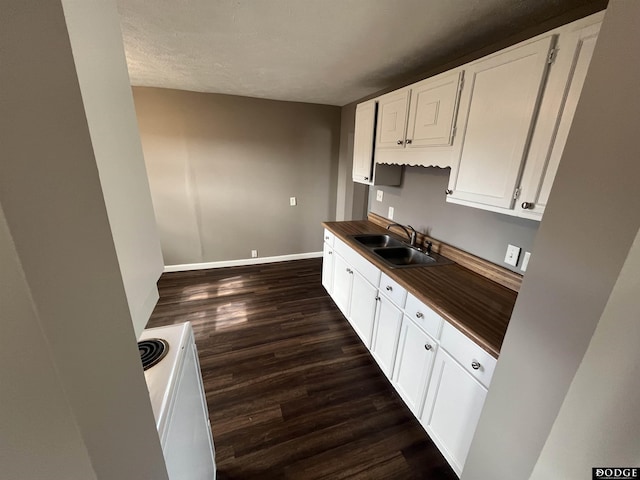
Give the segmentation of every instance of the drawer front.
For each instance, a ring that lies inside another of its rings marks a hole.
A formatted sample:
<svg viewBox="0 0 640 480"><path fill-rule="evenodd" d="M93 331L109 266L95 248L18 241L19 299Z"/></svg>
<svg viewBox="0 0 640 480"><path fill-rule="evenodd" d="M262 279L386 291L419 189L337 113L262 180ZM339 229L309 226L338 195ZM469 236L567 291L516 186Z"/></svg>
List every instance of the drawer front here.
<svg viewBox="0 0 640 480"><path fill-rule="evenodd" d="M394 303L401 308L404 308L407 296L407 291L401 286L384 273L381 274L379 289L381 293L387 297Z"/></svg>
<svg viewBox="0 0 640 480"><path fill-rule="evenodd" d="M445 322L443 328L441 338L441 347L445 350L467 370L472 375L486 387L489 387L497 360L457 329L447 322Z"/></svg>
<svg viewBox="0 0 640 480"><path fill-rule="evenodd" d="M341 240L338 238L334 238L334 251L341 255L351 266L355 270L369 282L376 287L378 286L380 278L380 270L362 256Z"/></svg>
<svg viewBox="0 0 640 480"><path fill-rule="evenodd" d="M324 232L324 242L328 244L332 247L334 246L334 241L335 235L327 229L325 227Z"/></svg>
<svg viewBox="0 0 640 480"><path fill-rule="evenodd" d="M405 310L405 314L410 318L425 332L435 339L440 339L441 332L444 323L444 319L410 293L408 295Z"/></svg>

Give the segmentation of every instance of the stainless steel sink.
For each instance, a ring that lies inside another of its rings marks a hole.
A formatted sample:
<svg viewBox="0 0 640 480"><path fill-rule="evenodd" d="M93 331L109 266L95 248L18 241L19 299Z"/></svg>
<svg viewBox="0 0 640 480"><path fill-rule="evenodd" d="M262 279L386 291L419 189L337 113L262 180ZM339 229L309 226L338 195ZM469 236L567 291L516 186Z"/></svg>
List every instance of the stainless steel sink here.
<svg viewBox="0 0 640 480"><path fill-rule="evenodd" d="M392 268L398 268L431 266L454 263L452 261L435 253L426 254L417 248L411 247L404 242L388 234L362 234L352 236L353 239L369 249L373 254L377 256Z"/></svg>
<svg viewBox="0 0 640 480"><path fill-rule="evenodd" d="M401 247L379 248L374 248L373 252L387 262L396 267L405 266L423 266L437 263L437 260L433 257L413 248L405 246L399 246Z"/></svg>
<svg viewBox="0 0 640 480"><path fill-rule="evenodd" d="M386 247L399 247L404 245L403 242L387 234L364 234L362 235L356 235L352 236L353 239L365 246L369 248Z"/></svg>

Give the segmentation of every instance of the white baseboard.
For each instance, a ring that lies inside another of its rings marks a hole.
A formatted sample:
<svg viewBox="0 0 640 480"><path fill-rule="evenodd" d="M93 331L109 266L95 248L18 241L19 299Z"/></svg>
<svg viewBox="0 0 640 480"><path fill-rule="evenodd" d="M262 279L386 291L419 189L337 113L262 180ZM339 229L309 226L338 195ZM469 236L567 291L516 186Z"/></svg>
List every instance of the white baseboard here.
<svg viewBox="0 0 640 480"><path fill-rule="evenodd" d="M315 258L322 257L323 253L322 251L318 252L313 252L267 257L252 258L224 261L174 265L168 265L164 267L164 272L173 272L195 270L209 269L236 266L253 265L303 259Z"/></svg>

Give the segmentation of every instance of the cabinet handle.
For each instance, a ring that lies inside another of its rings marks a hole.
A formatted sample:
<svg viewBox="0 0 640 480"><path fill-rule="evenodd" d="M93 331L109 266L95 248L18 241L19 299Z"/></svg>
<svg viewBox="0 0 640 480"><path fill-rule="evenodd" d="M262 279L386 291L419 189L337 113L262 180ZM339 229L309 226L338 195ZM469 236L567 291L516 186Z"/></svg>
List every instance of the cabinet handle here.
<svg viewBox="0 0 640 480"><path fill-rule="evenodd" d="M329 240L331 238L329 236L325 236L325 240Z"/></svg>
<svg viewBox="0 0 640 480"><path fill-rule="evenodd" d="M526 210L527 209L533 209L534 207L534 203L528 202L523 202L521 205L522 208Z"/></svg>
<svg viewBox="0 0 640 480"><path fill-rule="evenodd" d="M330 251L328 253L329 255L333 255L331 254L334 252Z"/></svg>
<svg viewBox="0 0 640 480"><path fill-rule="evenodd" d="M386 290L390 292L393 290L392 286L388 286L390 285L386 286Z"/></svg>
<svg viewBox="0 0 640 480"><path fill-rule="evenodd" d="M367 181L369 180L369 177L364 177L364 180Z"/></svg>
<svg viewBox="0 0 640 480"><path fill-rule="evenodd" d="M425 343L424 348L428 351L432 349L432 345L428 344L426 344Z"/></svg>
<svg viewBox="0 0 640 480"><path fill-rule="evenodd" d="M411 139L407 139L405 142L407 145L412 144L412 140Z"/></svg>
<svg viewBox="0 0 640 480"><path fill-rule="evenodd" d="M479 370L481 366L481 364L480 363L476 361L472 361L471 366L474 370Z"/></svg>
<svg viewBox="0 0 640 480"><path fill-rule="evenodd" d="M398 140L397 143L397 145L403 145L404 141L403 143L403 140Z"/></svg>
<svg viewBox="0 0 640 480"><path fill-rule="evenodd" d="M420 319L424 317L423 313L421 312L417 312L416 315L416 317Z"/></svg>
<svg viewBox="0 0 640 480"><path fill-rule="evenodd" d="M378 296L376 296L375 299L376 301L380 301L380 297Z"/></svg>
<svg viewBox="0 0 640 480"><path fill-rule="evenodd" d="M445 192L446 195L451 195L453 192L454 191L450 189L446 189Z"/></svg>

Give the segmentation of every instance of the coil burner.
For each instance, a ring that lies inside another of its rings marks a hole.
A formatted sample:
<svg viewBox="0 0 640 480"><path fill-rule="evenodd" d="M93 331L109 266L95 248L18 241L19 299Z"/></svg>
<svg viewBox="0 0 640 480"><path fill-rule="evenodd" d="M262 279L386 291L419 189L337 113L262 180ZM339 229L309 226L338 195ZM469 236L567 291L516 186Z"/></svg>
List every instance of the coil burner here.
<svg viewBox="0 0 640 480"><path fill-rule="evenodd" d="M145 371L155 365L163 359L169 350L169 345L165 340L156 338L157 339L149 339L138 342L138 346L143 368Z"/></svg>

